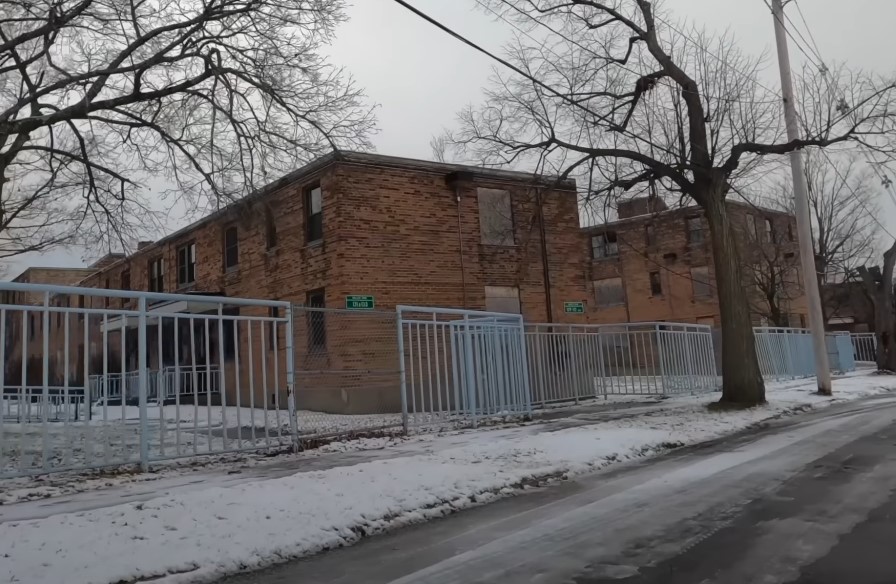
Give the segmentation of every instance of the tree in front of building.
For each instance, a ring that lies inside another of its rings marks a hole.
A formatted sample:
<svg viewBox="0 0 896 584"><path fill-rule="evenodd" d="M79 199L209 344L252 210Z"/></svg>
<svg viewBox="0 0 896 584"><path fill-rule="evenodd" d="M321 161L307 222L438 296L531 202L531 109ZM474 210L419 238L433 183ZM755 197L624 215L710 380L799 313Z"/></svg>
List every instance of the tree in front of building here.
<svg viewBox="0 0 896 584"><path fill-rule="evenodd" d="M320 50L344 17L344 2L261 0L185 0L174 2L75 0L0 1L0 257L46 249L79 235L96 247L99 240L122 240L143 229L158 206L159 189L170 189L171 197L163 202L169 208L178 196L184 210L213 208L244 195L290 171L299 164L337 147L367 149L374 118L351 79L323 59Z"/></svg>
<svg viewBox="0 0 896 584"><path fill-rule="evenodd" d="M887 135L894 125L894 86L867 75L850 75L844 71L828 72L826 82L844 89L845 100L820 99L815 111L804 112L804 140L786 141L779 94L757 81L763 60L743 55L729 35L713 36L695 29L685 32L649 0L577 1L483 0L488 9L523 31L507 49L507 60L519 71L495 76L482 107L469 107L460 113L460 128L449 136L459 156L491 164L525 164L566 177L577 176L585 189L585 204L614 206L619 197L656 187L679 194L703 207L709 226L720 306L723 346L723 402L754 404L765 401L765 390L756 354L749 306L737 242L725 202L731 190L748 174L759 173L772 157L810 146L822 147Z"/></svg>
<svg viewBox="0 0 896 584"><path fill-rule="evenodd" d="M894 278L894 268L896 268L896 239L893 243L884 253L882 267L875 267L861 266L857 270L864 284L867 294L871 299L874 312L874 323L877 346L876 358L878 370L896 372L896 294Z"/></svg>

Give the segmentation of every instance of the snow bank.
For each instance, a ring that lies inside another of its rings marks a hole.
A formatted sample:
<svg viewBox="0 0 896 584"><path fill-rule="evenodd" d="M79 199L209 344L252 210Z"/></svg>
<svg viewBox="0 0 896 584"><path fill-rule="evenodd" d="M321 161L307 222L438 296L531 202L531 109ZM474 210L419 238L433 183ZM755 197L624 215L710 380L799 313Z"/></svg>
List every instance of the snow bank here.
<svg viewBox="0 0 896 584"><path fill-rule="evenodd" d="M763 420L802 408L823 406L896 388L896 378L852 377L835 382L836 400L809 394L812 384L805 381L775 388L769 405L744 411L708 413L706 396L669 399L647 414L556 431L549 424L483 431L423 440L419 453L327 470L198 491L172 494L141 503L117 505L85 512L62 514L40 520L0 524L0 539L4 544L0 575L3 581L57 584L128 582L149 579L163 583L206 582L232 572L252 569L353 542L363 536L441 515L510 494L528 484L553 477L589 472L617 461L649 455L675 445L691 444L739 430Z"/></svg>

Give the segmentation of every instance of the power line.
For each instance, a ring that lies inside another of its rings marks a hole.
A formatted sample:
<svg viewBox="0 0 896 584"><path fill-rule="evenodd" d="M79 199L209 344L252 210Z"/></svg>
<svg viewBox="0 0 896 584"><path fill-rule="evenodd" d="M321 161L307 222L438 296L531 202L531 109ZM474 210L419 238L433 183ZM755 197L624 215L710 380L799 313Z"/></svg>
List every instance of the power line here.
<svg viewBox="0 0 896 584"><path fill-rule="evenodd" d="M839 104L846 104L845 96L843 92L833 86L828 74L829 70L822 56L811 30L799 4L798 0L793 0L808 34L814 46L814 52L821 64L819 68L828 90L839 102ZM896 193L893 189L892 181L876 167L877 163L868 151L871 149L859 141L859 148L865 150L872 160L866 160L866 161L881 181L882 185L896 206ZM858 104L842 114L834 123L838 123L847 116L858 108ZM887 234L893 237L886 229L876 218L873 214L869 213ZM826 152L822 147L822 151L830 163L834 166ZM796 28L796 24L787 16L787 20ZM846 180L840 175L841 180ZM804 38L801 33L800 38ZM855 191L852 189L854 196ZM864 209L868 212L867 208Z"/></svg>
<svg viewBox="0 0 896 584"><path fill-rule="evenodd" d="M544 27L552 33L592 55L602 57L592 49L565 35L545 22L534 17L511 3L510 7L535 23ZM776 103L780 100L749 100L707 95L706 93L694 92L669 83L666 87L677 89L689 93L694 93L708 99L715 99L731 103L738 103L755 105L769 103ZM537 39L504 16L490 7L482 0L476 0L477 4L519 32L537 43L545 45L544 41ZM616 60L615 66L638 76L644 76L643 72L637 71ZM552 49L546 46L547 50L559 58L563 57ZM741 75L747 76L726 63L726 66ZM718 57L711 55L720 62L724 62ZM709 54L709 50L702 49ZM757 82L757 85L763 86Z"/></svg>
<svg viewBox="0 0 896 584"><path fill-rule="evenodd" d="M814 53L814 56L809 54L803 47L801 42L795 38L791 32L791 27L785 26L783 21L775 13L769 1L770 0L762 0L773 15L773 17L781 23L782 27L787 35L793 42L801 53L807 58L810 63L819 68L823 72L827 70L819 54L809 46L809 51ZM792 26L793 29L807 46L809 43L798 29L793 21L785 12L784 17ZM814 61L817 57L819 61L822 61L820 65Z"/></svg>
<svg viewBox="0 0 896 584"><path fill-rule="evenodd" d="M823 61L821 58L821 52L809 25L804 15L800 5L796 0L794 0L794 4L804 25L812 43L816 55L818 55L819 59Z"/></svg>
<svg viewBox="0 0 896 584"><path fill-rule="evenodd" d="M563 100L615 128L616 124L613 120L586 107L577 101L557 90L516 66L492 53L435 19L414 7L404 0L393 0L398 4L468 46L487 56ZM619 129L620 132L635 140L643 142L648 145L672 156L678 161L684 153L674 152L662 146L655 144L644 138L628 130Z"/></svg>

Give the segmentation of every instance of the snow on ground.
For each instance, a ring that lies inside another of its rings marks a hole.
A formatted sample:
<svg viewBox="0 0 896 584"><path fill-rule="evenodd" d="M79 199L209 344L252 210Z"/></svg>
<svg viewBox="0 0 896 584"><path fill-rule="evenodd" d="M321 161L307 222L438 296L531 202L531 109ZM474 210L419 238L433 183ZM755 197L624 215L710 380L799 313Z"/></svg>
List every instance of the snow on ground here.
<svg viewBox="0 0 896 584"><path fill-rule="evenodd" d="M362 536L435 517L510 494L535 482L591 471L615 462L662 452L671 446L695 443L731 433L776 416L896 389L896 377L853 376L835 380L836 399L811 395L813 380L777 385L769 394L770 405L739 411L708 412L706 395L669 399L639 415L588 420L588 413L549 423L427 437L395 457L278 478L183 492L172 491L155 499L33 520L0 524L0 539L6 543L0 569L0 579L13 582L46 583L106 583L151 579L163 583L206 582L232 572L248 570L354 542Z"/></svg>

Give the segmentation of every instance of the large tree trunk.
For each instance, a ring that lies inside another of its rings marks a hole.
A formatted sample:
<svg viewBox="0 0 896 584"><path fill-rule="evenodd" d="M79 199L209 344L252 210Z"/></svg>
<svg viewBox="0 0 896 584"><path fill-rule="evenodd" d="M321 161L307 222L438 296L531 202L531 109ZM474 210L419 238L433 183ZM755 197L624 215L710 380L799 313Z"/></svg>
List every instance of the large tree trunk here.
<svg viewBox="0 0 896 584"><path fill-rule="evenodd" d="M889 310L884 309L878 312L875 319L875 325L877 341L877 366L879 371L889 371L896 372L896 332L896 316L891 306Z"/></svg>
<svg viewBox="0 0 896 584"><path fill-rule="evenodd" d="M858 267L858 271L873 306L877 347L876 359L878 370L896 371L896 303L894 303L894 269L896 269L896 240L893 244L884 254L884 262L879 283L870 269L865 266Z"/></svg>
<svg viewBox="0 0 896 584"><path fill-rule="evenodd" d="M765 388L758 361L746 289L743 285L741 259L723 198L715 193L706 197L706 212L711 234L714 263L722 326L722 375L723 381L722 402L742 404L760 404L765 402Z"/></svg>
<svg viewBox="0 0 896 584"><path fill-rule="evenodd" d="M894 268L896 268L896 240L893 244L884 254L884 263L882 273L882 282L880 287L877 291L878 298L875 304L875 326L878 344L877 355L878 370L896 371L896 319L896 304L894 304Z"/></svg>

